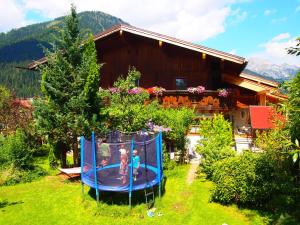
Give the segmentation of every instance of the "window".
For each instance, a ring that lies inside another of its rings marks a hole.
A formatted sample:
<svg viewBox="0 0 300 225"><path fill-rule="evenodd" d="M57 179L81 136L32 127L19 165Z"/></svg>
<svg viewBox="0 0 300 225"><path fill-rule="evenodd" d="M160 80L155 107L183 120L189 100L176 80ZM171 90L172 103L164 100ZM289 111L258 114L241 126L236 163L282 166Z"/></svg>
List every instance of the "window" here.
<svg viewBox="0 0 300 225"><path fill-rule="evenodd" d="M135 84L138 88L140 85L140 79L138 79L135 81Z"/></svg>
<svg viewBox="0 0 300 225"><path fill-rule="evenodd" d="M186 90L187 88L187 83L186 79L180 78L176 78L175 82L176 86L176 90Z"/></svg>

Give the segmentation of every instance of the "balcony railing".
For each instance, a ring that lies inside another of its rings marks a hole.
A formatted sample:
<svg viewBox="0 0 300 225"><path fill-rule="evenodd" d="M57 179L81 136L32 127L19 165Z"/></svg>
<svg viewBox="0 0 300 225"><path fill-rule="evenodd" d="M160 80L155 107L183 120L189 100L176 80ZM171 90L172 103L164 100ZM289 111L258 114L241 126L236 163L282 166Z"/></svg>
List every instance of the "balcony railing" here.
<svg viewBox="0 0 300 225"><path fill-rule="evenodd" d="M226 111L232 109L236 107L236 93L229 93L227 97L223 97L219 96L219 91L207 90L201 93L192 93L185 90L167 90L161 95L151 95L152 98L158 98L159 101L164 107L169 108L187 107L196 109L198 111Z"/></svg>

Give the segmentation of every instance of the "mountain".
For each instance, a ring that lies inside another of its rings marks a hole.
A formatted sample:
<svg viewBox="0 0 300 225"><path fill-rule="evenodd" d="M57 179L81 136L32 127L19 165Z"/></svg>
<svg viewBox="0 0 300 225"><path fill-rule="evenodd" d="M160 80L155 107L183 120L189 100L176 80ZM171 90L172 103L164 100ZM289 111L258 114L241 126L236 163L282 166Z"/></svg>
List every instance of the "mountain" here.
<svg viewBox="0 0 300 225"><path fill-rule="evenodd" d="M44 55L43 50L44 47L51 48L51 43L55 42L55 37L63 26L65 17L60 17L50 21L26 26L18 29L14 29L6 33L0 33L0 84L7 86L15 92L18 97L31 97L40 94L39 85L39 77L36 72L28 71L21 69L16 69L16 66L26 66L30 61L38 59ZM90 32L94 34L105 30L116 24L126 23L121 19L105 13L97 11L87 11L85 12L78 13L79 23L80 30L86 33Z"/></svg>
<svg viewBox="0 0 300 225"><path fill-rule="evenodd" d="M264 60L256 58L250 58L247 66L245 70L245 72L258 76L269 79L281 82L288 80L292 78L300 71L300 67L294 66L295 65L290 65L285 63L280 65L271 63L271 62Z"/></svg>

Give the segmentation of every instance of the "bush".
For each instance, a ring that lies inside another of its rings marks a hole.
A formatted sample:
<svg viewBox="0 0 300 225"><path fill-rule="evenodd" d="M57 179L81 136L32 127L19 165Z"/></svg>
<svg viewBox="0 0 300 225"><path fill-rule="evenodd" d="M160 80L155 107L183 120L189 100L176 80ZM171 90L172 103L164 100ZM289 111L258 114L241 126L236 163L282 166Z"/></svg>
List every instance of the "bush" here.
<svg viewBox="0 0 300 225"><path fill-rule="evenodd" d="M258 134L257 144L263 152L255 153L247 151L240 155L218 161L213 166L212 180L217 184L212 193L212 200L227 204L232 202L244 205L258 206L262 206L270 208L292 207L296 203L295 199L299 197L297 193L297 189L292 177L292 161L289 152L291 145L288 136L288 131L276 129L271 131Z"/></svg>
<svg viewBox="0 0 300 225"><path fill-rule="evenodd" d="M234 156L236 152L232 148L232 132L231 123L224 119L223 115L214 115L213 119L207 119L201 120L199 125L200 127L199 134L203 137L200 141L196 148L199 154L201 154L203 158L202 157L201 164L202 170L206 173L208 177L211 177L213 170L213 164L219 160Z"/></svg>
<svg viewBox="0 0 300 225"><path fill-rule="evenodd" d="M10 164L14 166L13 167L21 169L28 169L32 167L33 165L33 159L32 155L33 153L30 149L27 143L26 137L23 131L19 129L17 129L16 133L10 135L6 137L1 141L0 150L0 163L1 167L3 167Z"/></svg>
<svg viewBox="0 0 300 225"><path fill-rule="evenodd" d="M269 194L273 190L272 183L268 182L268 178L271 173L272 167L271 169L267 162L265 165L262 157L257 154L254 154L250 152L244 152L244 154L237 156L221 160L215 163L212 178L216 185L212 193L212 200L215 201L227 204L233 202L243 204L259 204L271 198ZM263 172L259 165L264 164Z"/></svg>
<svg viewBox="0 0 300 225"><path fill-rule="evenodd" d="M40 167L35 167L34 169L30 170L21 170L13 167L9 167L11 168L8 168L4 171L0 171L0 186L3 185L14 185L19 183L23 183L30 182L39 178L43 176L47 175L47 171Z"/></svg>

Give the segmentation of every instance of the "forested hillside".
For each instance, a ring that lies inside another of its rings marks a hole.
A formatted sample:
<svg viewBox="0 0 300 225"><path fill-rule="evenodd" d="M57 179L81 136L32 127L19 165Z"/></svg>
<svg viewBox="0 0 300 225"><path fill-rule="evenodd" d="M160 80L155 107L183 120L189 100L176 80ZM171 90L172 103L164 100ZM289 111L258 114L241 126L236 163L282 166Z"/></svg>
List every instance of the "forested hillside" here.
<svg viewBox="0 0 300 225"><path fill-rule="evenodd" d="M20 97L32 97L39 94L39 81L40 75L36 72L29 71L22 69L17 69L16 66L25 67L30 61L43 57L43 47L49 48L51 47L50 43L53 43L59 30L63 25L64 17L59 17L52 21L31 25L17 29L14 29L6 33L0 33L0 85L5 85L11 89ZM125 23L120 19L102 12L92 12L83 12L78 14L79 18L79 25L82 31L86 32L90 31L94 34L102 31L116 24Z"/></svg>

